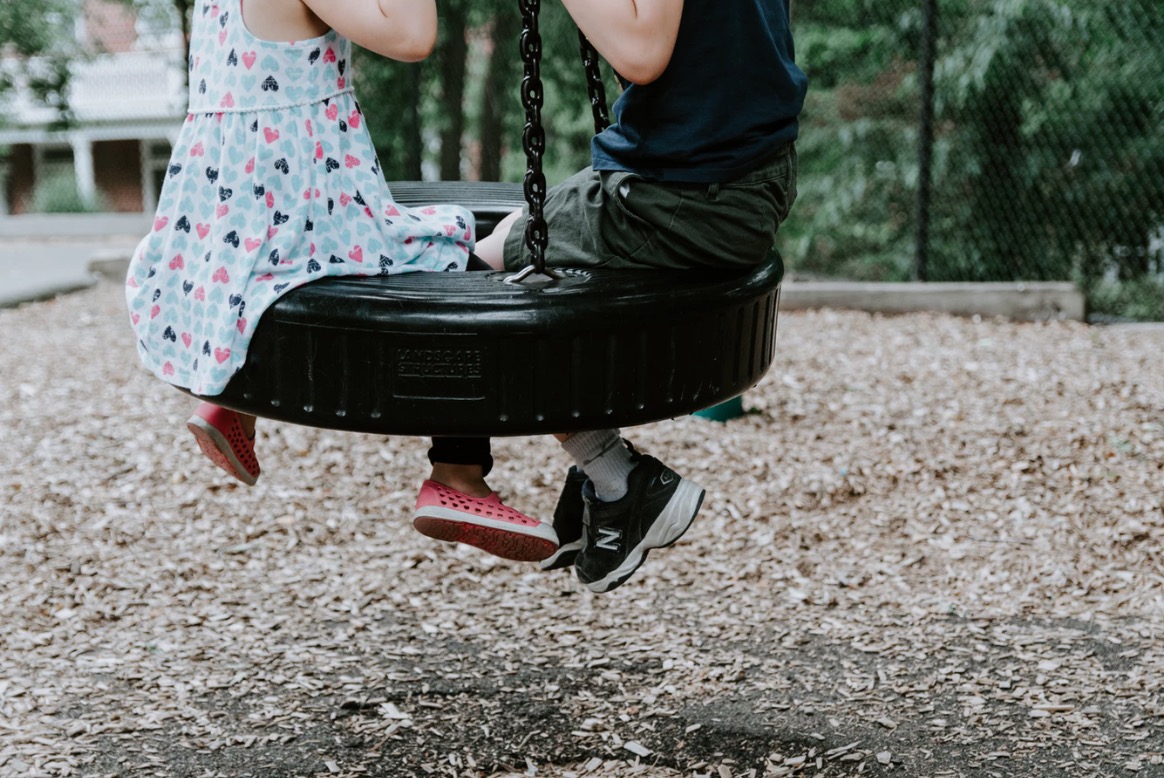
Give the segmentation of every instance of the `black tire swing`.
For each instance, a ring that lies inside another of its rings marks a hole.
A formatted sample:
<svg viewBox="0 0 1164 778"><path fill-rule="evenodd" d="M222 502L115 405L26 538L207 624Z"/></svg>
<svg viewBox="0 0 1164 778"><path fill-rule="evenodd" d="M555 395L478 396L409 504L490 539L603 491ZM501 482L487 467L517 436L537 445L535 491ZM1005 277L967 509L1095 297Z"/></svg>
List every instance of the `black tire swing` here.
<svg viewBox="0 0 1164 778"><path fill-rule="evenodd" d="M523 140L528 163L524 184L415 182L390 184L394 199L407 206L455 201L475 212L480 234L487 234L503 216L528 203L525 241L532 265L521 272L416 273L381 277L327 278L290 291L265 312L249 347L247 362L221 394L204 399L238 411L302 425L388 435L445 436L517 436L633 426L691 413L730 399L756 384L772 364L783 265L777 254L747 271L555 270L546 267L547 226L542 214L547 189L541 163L546 141L541 121L540 36L537 23L540 0L519 0L523 16L521 52L525 68L521 94L527 117ZM597 132L609 123L597 54L579 34Z"/></svg>

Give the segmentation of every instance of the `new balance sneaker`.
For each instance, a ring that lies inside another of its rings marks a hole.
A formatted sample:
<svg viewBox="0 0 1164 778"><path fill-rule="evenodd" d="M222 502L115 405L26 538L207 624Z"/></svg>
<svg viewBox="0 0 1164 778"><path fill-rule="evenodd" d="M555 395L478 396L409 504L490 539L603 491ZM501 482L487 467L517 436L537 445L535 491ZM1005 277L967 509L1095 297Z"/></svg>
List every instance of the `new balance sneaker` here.
<svg viewBox="0 0 1164 778"><path fill-rule="evenodd" d="M516 561L539 561L552 555L559 548L554 528L503 504L496 492L484 498L473 497L431 480L425 480L416 502L413 525L419 532L434 539L468 544L499 557Z"/></svg>
<svg viewBox="0 0 1164 778"><path fill-rule="evenodd" d="M627 494L615 502L601 502L595 496L592 484L588 480L582 489L585 502L583 546L575 559L575 570L578 578L589 590L600 593L609 591L624 583L645 560L649 550L669 546L677 541L689 528L704 499L705 490L693 482L683 478L655 458L635 453L637 462L629 477Z"/></svg>
<svg viewBox="0 0 1164 778"><path fill-rule="evenodd" d="M571 466L553 516L553 526L560 544L556 553L538 563L541 570L555 570L573 565L577 554L581 550L583 543L583 516L585 505L582 494L583 485L586 481L586 475L575 466Z"/></svg>

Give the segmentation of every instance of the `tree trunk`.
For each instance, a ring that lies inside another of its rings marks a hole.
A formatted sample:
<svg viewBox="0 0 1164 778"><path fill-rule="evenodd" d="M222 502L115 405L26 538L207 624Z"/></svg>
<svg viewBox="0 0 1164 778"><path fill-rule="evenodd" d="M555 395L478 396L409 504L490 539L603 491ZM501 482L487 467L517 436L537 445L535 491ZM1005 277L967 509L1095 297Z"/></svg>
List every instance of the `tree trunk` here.
<svg viewBox="0 0 1164 778"><path fill-rule="evenodd" d="M501 177L501 163L504 150L504 130L508 107L512 106L519 91L519 83L512 77L516 71L514 64L518 59L518 37L520 29L520 20L515 3L509 3L499 10L494 18L490 36L491 47L481 94L480 115L480 156L479 173L482 181L498 181Z"/></svg>
<svg viewBox="0 0 1164 778"><path fill-rule="evenodd" d="M174 0L174 6L177 11L179 17L183 46L183 56L184 82L188 87L190 71L189 67L190 49L191 25L190 13L192 0Z"/></svg>
<svg viewBox="0 0 1164 778"><path fill-rule="evenodd" d="M419 63L404 67L405 87L405 99L402 105L411 106L409 110L400 111L401 134L403 141L403 156L401 167L405 180L420 181L422 177L423 144L420 111L422 76L422 67Z"/></svg>
<svg viewBox="0 0 1164 778"><path fill-rule="evenodd" d="M462 140L465 128L464 95L468 49L466 37L466 14L455 9L442 18L445 32L439 54L440 81L442 88L446 122L441 131L440 176L442 180L461 180Z"/></svg>

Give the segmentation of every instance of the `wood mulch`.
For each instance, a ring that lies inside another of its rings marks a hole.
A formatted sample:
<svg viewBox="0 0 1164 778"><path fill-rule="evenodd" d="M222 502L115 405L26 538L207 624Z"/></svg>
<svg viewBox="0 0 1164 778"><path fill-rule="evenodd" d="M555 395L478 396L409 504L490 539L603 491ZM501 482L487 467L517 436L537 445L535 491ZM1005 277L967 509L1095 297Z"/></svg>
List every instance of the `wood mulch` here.
<svg viewBox="0 0 1164 778"><path fill-rule="evenodd" d="M427 469L426 440L376 437L268 423L259 427L263 477L254 489L230 482L202 458L183 426L194 402L145 373L136 358L119 286L105 281L89 291L0 312L0 771L5 776L746 776L1057 776L1164 775L1164 332L1061 323L1027 324L919 314L897 317L826 311L782 315L776 367L745 399L748 415L725 424L689 417L624 431L635 443L709 489L701 515L681 543L653 555L626 585L604 596L582 590L567 571L549 573L422 537L408 525L412 500ZM513 506L549 518L568 462L548 437L496 440L493 484Z"/></svg>

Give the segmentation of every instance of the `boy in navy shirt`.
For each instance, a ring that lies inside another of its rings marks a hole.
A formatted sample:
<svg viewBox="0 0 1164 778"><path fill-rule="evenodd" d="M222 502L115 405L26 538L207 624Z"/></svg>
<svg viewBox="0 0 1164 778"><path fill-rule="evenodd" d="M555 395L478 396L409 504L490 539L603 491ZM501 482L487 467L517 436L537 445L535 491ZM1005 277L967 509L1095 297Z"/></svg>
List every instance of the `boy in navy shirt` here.
<svg viewBox="0 0 1164 778"><path fill-rule="evenodd" d="M766 260L796 195L795 139L808 80L795 64L787 0L562 0L579 28L615 70L626 88L613 107L613 124L592 139L592 165L548 191L544 210L551 237L545 256L548 266L670 269L745 268ZM553 520L561 545L557 553L540 564L545 570L574 564L578 578L593 592L609 591L629 578L651 549L671 545L689 528L702 502L704 489L624 443L616 429L557 436L574 461ZM512 229L525 211L510 214L476 250L494 268L515 270L528 263L521 229Z"/></svg>

